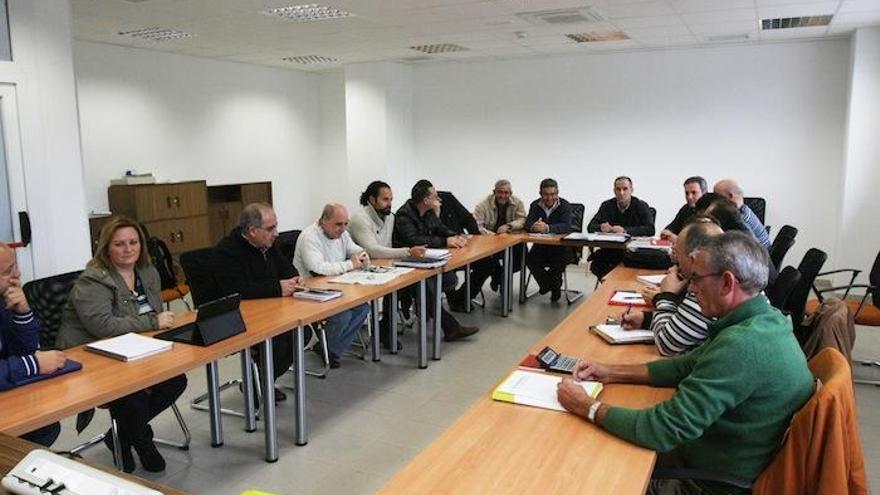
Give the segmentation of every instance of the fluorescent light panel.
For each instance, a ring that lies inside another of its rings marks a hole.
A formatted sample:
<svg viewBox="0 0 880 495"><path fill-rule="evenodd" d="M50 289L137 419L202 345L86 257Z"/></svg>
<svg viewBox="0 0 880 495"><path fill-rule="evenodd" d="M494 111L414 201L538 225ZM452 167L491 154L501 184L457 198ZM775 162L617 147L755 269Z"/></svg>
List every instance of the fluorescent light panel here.
<svg viewBox="0 0 880 495"><path fill-rule="evenodd" d="M349 17L353 15L349 12L343 10L316 4L305 4L267 9L261 12L266 15L279 16L297 22L309 22Z"/></svg>
<svg viewBox="0 0 880 495"><path fill-rule="evenodd" d="M305 65L325 64L336 63L340 60L336 58L319 55L304 55L300 56L294 56L281 58L283 61Z"/></svg>
<svg viewBox="0 0 880 495"><path fill-rule="evenodd" d="M188 38L194 36L193 34L180 31L168 28L152 27L142 29L120 32L118 32L118 35L149 40L158 42L165 41Z"/></svg>
<svg viewBox="0 0 880 495"><path fill-rule="evenodd" d="M804 27L827 26L831 21L834 15L819 15L817 16L810 16L782 18L763 19L761 22L762 30L771 30Z"/></svg>
<svg viewBox="0 0 880 495"><path fill-rule="evenodd" d="M610 31L606 32L594 32L580 33L566 34L567 37L579 43L590 42L613 41L625 40L630 39L629 36L622 31Z"/></svg>
<svg viewBox="0 0 880 495"><path fill-rule="evenodd" d="M459 45L451 43L439 43L441 44L436 44L412 46L409 47L410 49L430 54L441 53L468 51L469 49Z"/></svg>

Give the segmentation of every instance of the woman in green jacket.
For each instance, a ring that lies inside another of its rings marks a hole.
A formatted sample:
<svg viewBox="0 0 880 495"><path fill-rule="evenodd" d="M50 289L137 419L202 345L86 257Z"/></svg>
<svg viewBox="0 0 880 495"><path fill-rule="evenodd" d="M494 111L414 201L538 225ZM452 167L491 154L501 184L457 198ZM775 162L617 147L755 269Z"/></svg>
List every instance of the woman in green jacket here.
<svg viewBox="0 0 880 495"><path fill-rule="evenodd" d="M114 217L102 228L95 255L73 287L62 315L62 325L58 339L59 348L67 348L127 333L166 329L173 327L174 315L169 311L162 311L161 288L159 276L148 255L143 231L138 224L126 217ZM155 472L165 470L165 462L155 445L149 421L158 414L172 405L186 387L186 375L180 375L171 379L117 400L109 404L110 414L118 423L121 454L124 472L132 472L135 467L131 447L136 451L145 470ZM114 449L111 435L106 435L105 442L110 449Z"/></svg>

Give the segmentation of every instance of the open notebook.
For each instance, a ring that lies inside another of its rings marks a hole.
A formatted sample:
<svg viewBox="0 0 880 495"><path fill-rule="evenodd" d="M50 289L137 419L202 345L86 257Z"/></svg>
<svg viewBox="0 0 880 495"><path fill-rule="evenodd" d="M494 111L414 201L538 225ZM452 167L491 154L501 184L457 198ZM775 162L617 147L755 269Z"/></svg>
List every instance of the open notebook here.
<svg viewBox="0 0 880 495"><path fill-rule="evenodd" d="M494 400L560 411L565 410L557 399L557 387L563 377L554 374L516 370L493 391L492 396ZM603 387L602 383L589 381L578 382L591 398L597 398Z"/></svg>
<svg viewBox="0 0 880 495"><path fill-rule="evenodd" d="M602 324L590 327L594 332L609 343L614 344L649 343L654 343L654 336L651 330L638 329L628 330L623 329L620 325Z"/></svg>

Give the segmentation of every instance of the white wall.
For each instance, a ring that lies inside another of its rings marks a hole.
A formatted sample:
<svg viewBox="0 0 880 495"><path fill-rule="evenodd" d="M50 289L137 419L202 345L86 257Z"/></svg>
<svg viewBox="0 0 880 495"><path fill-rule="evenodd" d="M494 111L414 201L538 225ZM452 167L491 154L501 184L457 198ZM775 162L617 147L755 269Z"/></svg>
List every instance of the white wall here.
<svg viewBox="0 0 880 495"><path fill-rule="evenodd" d="M74 57L79 97L83 155L89 209L107 209L107 187L111 178L119 177L128 169L152 173L162 180L206 179L209 185L214 184L268 180L273 182L273 197L281 229L300 227L310 218L311 169L319 166L321 154L321 120L319 77L313 74L85 42L74 42Z"/></svg>
<svg viewBox="0 0 880 495"><path fill-rule="evenodd" d="M90 252L77 118L77 106L71 48L72 27L69 2L54 0L10 0L9 5L10 32L12 36L13 62L0 62L0 83L14 85L18 107L20 146L24 169L27 204L33 228L33 242L31 248L35 277L42 277L82 268L90 256Z"/></svg>
<svg viewBox="0 0 880 495"><path fill-rule="evenodd" d="M585 56L421 65L414 70L414 122L416 171L442 189L453 189L465 205L473 205L489 192L494 181L504 176L513 182L514 192L528 202L536 197L539 180L549 175L559 180L561 195L572 201L585 203L590 216L602 201L612 196L612 178L618 175L632 176L636 195L658 208L658 230L668 223L683 202L681 183L687 176L701 174L711 182L727 177L738 178L748 195L768 198L767 222L777 228L787 222L802 230L787 260L795 264L810 245L833 251L838 228L849 54L848 40L816 42L689 49Z"/></svg>
<svg viewBox="0 0 880 495"><path fill-rule="evenodd" d="M880 229L876 215L880 208L878 189L880 185L880 106L880 27L859 29L853 38L852 57L852 82L849 97L847 128L846 159L839 247L840 256L829 264L835 267L845 267L869 270L880 248Z"/></svg>

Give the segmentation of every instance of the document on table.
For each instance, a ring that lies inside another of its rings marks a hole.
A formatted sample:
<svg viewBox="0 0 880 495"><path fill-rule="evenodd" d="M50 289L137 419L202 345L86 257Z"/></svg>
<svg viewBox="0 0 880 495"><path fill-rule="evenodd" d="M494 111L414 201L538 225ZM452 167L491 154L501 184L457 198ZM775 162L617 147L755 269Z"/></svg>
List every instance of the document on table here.
<svg viewBox="0 0 880 495"><path fill-rule="evenodd" d="M173 346L173 342L156 339L135 333L130 332L119 336L90 343L85 346L86 350L90 351L123 361L134 361L151 355L170 350Z"/></svg>
<svg viewBox="0 0 880 495"><path fill-rule="evenodd" d="M568 234L563 238L566 240L580 240L602 242L618 242L623 243L629 238L629 234L611 233L586 233L574 232Z"/></svg>
<svg viewBox="0 0 880 495"><path fill-rule="evenodd" d="M445 259L450 258L451 254L449 249L445 249L427 248L424 256L428 258Z"/></svg>
<svg viewBox="0 0 880 495"><path fill-rule="evenodd" d="M594 332L609 343L614 344L643 343L653 343L654 337L652 330L637 329L629 330L624 329L619 325L601 324L590 327Z"/></svg>
<svg viewBox="0 0 880 495"><path fill-rule="evenodd" d="M332 283L347 284L370 285L383 285L404 274L413 270L413 268L399 267L382 267L387 269L380 272L371 271L353 270L329 280Z"/></svg>
<svg viewBox="0 0 880 495"><path fill-rule="evenodd" d="M637 281L647 285L659 285L665 277L665 274L660 274L656 275L641 275L637 276Z"/></svg>
<svg viewBox="0 0 880 495"><path fill-rule="evenodd" d="M565 410L557 399L557 387L563 377L547 373L538 373L521 370L516 370L492 392L492 396L494 400L560 411ZM590 381L578 382L590 397L597 398L603 387L602 383Z"/></svg>

